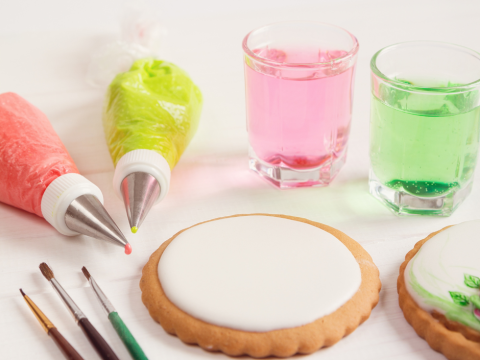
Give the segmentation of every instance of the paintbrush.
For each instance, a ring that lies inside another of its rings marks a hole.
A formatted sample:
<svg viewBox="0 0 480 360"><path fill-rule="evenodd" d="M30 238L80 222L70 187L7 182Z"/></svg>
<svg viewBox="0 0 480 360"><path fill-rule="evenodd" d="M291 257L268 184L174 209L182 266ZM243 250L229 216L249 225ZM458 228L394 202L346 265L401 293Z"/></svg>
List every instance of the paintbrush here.
<svg viewBox="0 0 480 360"><path fill-rule="evenodd" d="M139 345L133 336L120 317L118 313L113 306L96 282L85 267L82 267L82 271L87 279L102 305L107 312L108 318L119 336L125 345L131 355L133 359L138 360L149 360L148 359Z"/></svg>
<svg viewBox="0 0 480 360"><path fill-rule="evenodd" d="M53 340L65 357L70 360L84 360L78 352L73 347L61 334L58 330L53 324L36 305L23 291L24 290L20 289L21 294L23 295L24 299L45 331Z"/></svg>
<svg viewBox="0 0 480 360"><path fill-rule="evenodd" d="M41 263L39 267L43 275L47 279L64 302L78 324L100 357L105 360L119 360L116 355L108 344L94 327L60 284L55 278L53 272L46 263Z"/></svg>

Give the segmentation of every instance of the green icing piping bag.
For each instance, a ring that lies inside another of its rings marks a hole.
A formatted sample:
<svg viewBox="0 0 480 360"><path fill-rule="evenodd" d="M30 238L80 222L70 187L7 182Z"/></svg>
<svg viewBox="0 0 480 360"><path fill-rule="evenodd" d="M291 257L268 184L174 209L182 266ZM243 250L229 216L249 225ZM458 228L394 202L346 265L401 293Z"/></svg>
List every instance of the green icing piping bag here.
<svg viewBox="0 0 480 360"><path fill-rule="evenodd" d="M136 233L152 206L162 200L168 192L171 172L195 133L198 126L203 101L201 92L184 71L172 63L151 58L136 60L129 71L117 75L108 88L103 111L103 122L107 143L115 166L114 189L119 197L123 198L132 232Z"/></svg>
<svg viewBox="0 0 480 360"><path fill-rule="evenodd" d="M133 359L138 360L148 360L145 354L113 306L96 282L85 267L82 267L82 271L84 274L108 315L108 318L119 336L129 352Z"/></svg>

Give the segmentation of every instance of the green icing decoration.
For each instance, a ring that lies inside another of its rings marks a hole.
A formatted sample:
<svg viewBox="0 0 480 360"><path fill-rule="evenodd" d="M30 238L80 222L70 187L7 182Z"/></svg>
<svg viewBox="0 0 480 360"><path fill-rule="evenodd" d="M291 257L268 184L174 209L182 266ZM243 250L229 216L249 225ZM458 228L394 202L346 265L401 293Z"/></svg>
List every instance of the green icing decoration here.
<svg viewBox="0 0 480 360"><path fill-rule="evenodd" d="M466 274L464 274L464 284L469 287L472 288L480 288L480 278L478 277Z"/></svg>
<svg viewBox="0 0 480 360"><path fill-rule="evenodd" d="M480 309L480 296L476 295L471 295L469 299L471 303L472 303L474 307Z"/></svg>
<svg viewBox="0 0 480 360"><path fill-rule="evenodd" d="M141 149L154 150L165 158L172 170L195 133L198 126L203 101L201 92L184 71L172 63L150 58L137 60L129 71L117 75L108 88L103 113L103 122L106 139L115 166L123 155L133 150Z"/></svg>
<svg viewBox="0 0 480 360"><path fill-rule="evenodd" d="M467 296L466 295L459 292L455 292L449 291L450 295L455 304L462 306L466 306L470 303Z"/></svg>
<svg viewBox="0 0 480 360"><path fill-rule="evenodd" d="M480 322L474 315L472 311L472 305L466 306L459 305L452 301L452 299L442 298L429 292L420 285L413 271L413 266L412 266L409 273L410 279L410 284L412 288L418 295L422 297L427 304L433 307L443 310L446 317L452 321L456 321L480 332ZM414 262L414 259L410 260Z"/></svg>

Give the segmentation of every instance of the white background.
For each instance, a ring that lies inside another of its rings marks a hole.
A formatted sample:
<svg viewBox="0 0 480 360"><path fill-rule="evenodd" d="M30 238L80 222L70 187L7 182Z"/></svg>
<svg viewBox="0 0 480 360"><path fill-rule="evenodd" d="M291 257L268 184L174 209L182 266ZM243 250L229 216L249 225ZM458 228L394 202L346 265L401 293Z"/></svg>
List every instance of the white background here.
<svg viewBox="0 0 480 360"><path fill-rule="evenodd" d="M368 193L369 60L377 50L392 43L421 39L452 42L480 51L480 3L474 0L330 1L285 0L201 1L152 1L147 4L169 32L163 46L163 57L186 69L204 93L205 104L198 133L173 173L170 193L165 201L153 209L137 234L130 234L123 204L114 194L112 188L113 166L105 143L101 122L103 91L90 87L85 81L86 69L91 55L103 45L117 38L123 2L117 1L71 0L11 1L0 0L0 93L11 91L18 93L46 113L82 173L100 187L105 197L105 206L132 244L134 253L127 258L119 248L84 236L71 238L60 235L41 218L0 203L0 359L64 359L55 345L44 332L22 299L18 289L23 288L86 359L99 359L37 268L42 261L49 262L59 280L122 359L130 358L79 270L85 265L112 301L150 359L226 359L226 355L208 353L195 346L187 346L175 337L167 335L149 316L141 301L139 283L142 267L156 248L179 230L201 221L232 214L262 212L300 216L336 227L360 242L370 253L380 270L383 286L379 303L366 323L333 347L319 351L309 357L323 359L442 359L407 324L398 305L396 282L399 267L406 253L424 236L447 225L479 218L480 184L476 181L471 195L451 218L395 217ZM248 31L270 22L303 19L327 22L346 28L358 37L360 48L356 78L353 120L347 163L330 187L279 191L248 171L241 40Z"/></svg>

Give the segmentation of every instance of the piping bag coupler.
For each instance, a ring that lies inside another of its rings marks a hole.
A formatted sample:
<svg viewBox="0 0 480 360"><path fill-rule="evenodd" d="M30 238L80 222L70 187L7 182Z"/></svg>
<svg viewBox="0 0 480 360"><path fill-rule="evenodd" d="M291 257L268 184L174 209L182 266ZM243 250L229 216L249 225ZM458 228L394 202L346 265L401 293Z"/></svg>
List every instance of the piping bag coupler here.
<svg viewBox="0 0 480 360"><path fill-rule="evenodd" d="M41 205L42 216L58 231L63 235L72 236L82 234L106 241L125 248L130 246L120 230L103 206L103 195L100 189L86 178L79 174L73 173L69 173L56 178L47 188L42 196Z"/></svg>
<svg viewBox="0 0 480 360"><path fill-rule="evenodd" d="M138 149L129 152L121 157L115 168L113 183L114 189L118 197L123 199L132 232L136 233L152 206L163 200L169 190L171 173L170 166L163 156L152 150Z"/></svg>

